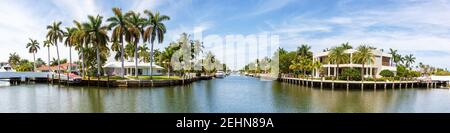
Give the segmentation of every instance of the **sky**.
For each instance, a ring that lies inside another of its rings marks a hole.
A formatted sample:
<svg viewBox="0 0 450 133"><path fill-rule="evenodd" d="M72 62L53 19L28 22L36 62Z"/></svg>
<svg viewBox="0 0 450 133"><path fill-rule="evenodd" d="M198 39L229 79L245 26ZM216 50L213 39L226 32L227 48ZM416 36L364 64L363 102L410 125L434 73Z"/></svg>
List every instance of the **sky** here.
<svg viewBox="0 0 450 133"><path fill-rule="evenodd" d="M72 20L86 21L88 15L104 15L104 21L111 16L113 7L118 7L125 11L133 10L140 12L147 9L160 12L171 17L171 20L166 23L167 29L166 40L161 44L155 44L156 48L161 48L177 38L179 34L186 32L191 34L201 31L203 36L214 35L222 36L233 35L255 35L266 33L279 36L279 46L287 50L294 50L303 43L312 46L313 53L347 42L354 46L366 44L388 51L389 48L397 49L401 54L412 54L417 58L416 63L421 62L443 68L450 68L450 1L446 0L225 0L93 0L0 0L0 61L7 61L10 53L17 52L21 57L32 60L32 56L25 47L29 37L42 43L47 31L45 27L55 21L62 21L64 27L73 26ZM47 49L42 47L36 56L47 62ZM68 58L69 49L60 45L60 58ZM219 56L231 56L232 52L215 51L212 47L210 50ZM56 58L56 48L52 47L51 56ZM244 63L237 63L239 68ZM72 59L76 60L76 56L72 55ZM225 63L230 63L229 58ZM210 44L205 43L206 47Z"/></svg>

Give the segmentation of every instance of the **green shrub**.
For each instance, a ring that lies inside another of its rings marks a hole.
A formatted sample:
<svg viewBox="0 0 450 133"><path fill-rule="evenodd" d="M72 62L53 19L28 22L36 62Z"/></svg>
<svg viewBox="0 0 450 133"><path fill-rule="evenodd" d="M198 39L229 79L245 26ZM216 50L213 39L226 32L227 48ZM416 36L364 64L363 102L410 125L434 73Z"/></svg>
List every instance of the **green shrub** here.
<svg viewBox="0 0 450 133"><path fill-rule="evenodd" d="M416 71L409 71L408 73L408 77L420 77L421 76L420 72Z"/></svg>
<svg viewBox="0 0 450 133"><path fill-rule="evenodd" d="M360 73L361 72L356 69L352 68L345 68L340 75L340 79L343 80L347 80L347 76L349 79L350 80L354 80L356 81L361 80Z"/></svg>
<svg viewBox="0 0 450 133"><path fill-rule="evenodd" d="M382 70L380 73L381 76L386 77L394 77L394 73L392 71L388 70Z"/></svg>

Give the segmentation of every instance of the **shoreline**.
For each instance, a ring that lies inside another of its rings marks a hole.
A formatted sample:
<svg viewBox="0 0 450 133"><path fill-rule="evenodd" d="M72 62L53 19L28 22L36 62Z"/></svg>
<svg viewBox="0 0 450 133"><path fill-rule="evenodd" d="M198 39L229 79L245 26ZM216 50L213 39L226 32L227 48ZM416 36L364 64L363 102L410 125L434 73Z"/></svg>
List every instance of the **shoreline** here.
<svg viewBox="0 0 450 133"><path fill-rule="evenodd" d="M57 84L69 86L87 86L108 87L128 88L151 87L175 86L188 84L192 83L196 81L206 80L210 80L213 79L213 76L198 76L200 77L196 77L185 79L175 79L153 80L136 79L130 80L109 80L99 79L101 80L94 79L88 80L90 79L82 79L82 80L78 82L74 82L69 80L63 80L59 81L59 79L45 78L39 78L31 79L27 78L25 81L21 81L20 77L16 79L13 78L9 80L10 84L13 85L19 85L23 83L26 84L30 82L41 83L53 84Z"/></svg>

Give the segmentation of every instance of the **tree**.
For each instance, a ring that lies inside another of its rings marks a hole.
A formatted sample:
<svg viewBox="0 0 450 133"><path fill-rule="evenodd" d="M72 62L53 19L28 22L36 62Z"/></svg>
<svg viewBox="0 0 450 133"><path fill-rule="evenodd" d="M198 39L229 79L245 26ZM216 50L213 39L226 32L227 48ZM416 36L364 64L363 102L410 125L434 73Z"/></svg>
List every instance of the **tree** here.
<svg viewBox="0 0 450 133"><path fill-rule="evenodd" d="M71 66L72 62L72 55L71 57L72 50L72 46L74 46L77 40L77 39L74 35L77 29L76 28L72 28L66 27L66 32L64 32L64 37L66 37L65 42L64 40L64 45L69 47L69 63ZM71 71L71 67L68 67L69 72Z"/></svg>
<svg viewBox="0 0 450 133"><path fill-rule="evenodd" d="M354 62L360 63L362 64L361 75L361 79L364 80L364 74L365 64L368 63L370 64L374 62L374 55L372 51L372 47L371 49L370 46L366 45L362 45L358 47L356 52L354 53L353 58L356 61Z"/></svg>
<svg viewBox="0 0 450 133"><path fill-rule="evenodd" d="M36 67L41 67L42 65L46 65L46 64L41 58L37 58L35 64L36 62Z"/></svg>
<svg viewBox="0 0 450 133"><path fill-rule="evenodd" d="M10 53L9 56L8 62L11 66L11 67L15 69L17 65L18 66L19 65L21 58L15 51L14 53Z"/></svg>
<svg viewBox="0 0 450 133"><path fill-rule="evenodd" d="M125 74L124 67L124 46L123 42L124 40L124 36L127 34L129 34L128 30L129 24L126 20L126 19L120 8L113 8L114 16L107 19L108 22L110 22L109 27L110 28L114 28L111 36L111 40L115 40L113 42L121 43L120 44L120 49L119 49L116 47L112 48L112 50L117 52L115 60L116 59L117 61L117 56L120 56L121 64L121 77L124 78L124 72Z"/></svg>
<svg viewBox="0 0 450 133"><path fill-rule="evenodd" d="M59 21L60 22L55 22L51 25L48 25L47 27L48 33L47 31L47 36L46 36L49 41L56 46L57 52L57 57L59 61L60 55L59 57L58 41L61 42L62 42L63 37L64 33L60 28L61 22ZM58 62L58 78L60 78L60 65Z"/></svg>
<svg viewBox="0 0 450 133"><path fill-rule="evenodd" d="M28 49L30 54L31 52L33 55L33 71L36 72L36 67L35 52L36 54L39 48L40 50L39 43L38 44L37 40L34 40L30 38L29 37L30 42L26 44L28 45L26 46Z"/></svg>
<svg viewBox="0 0 450 133"><path fill-rule="evenodd" d="M302 57L312 58L313 54L310 50L311 50L311 46L310 46L306 44L303 44L299 47L297 47L297 51L296 51L298 56L304 56Z"/></svg>
<svg viewBox="0 0 450 133"><path fill-rule="evenodd" d="M388 50L390 51L389 54L391 54L392 58L392 61L397 65L401 62L403 62L403 60L402 56L398 54L397 50L395 50L391 48Z"/></svg>
<svg viewBox="0 0 450 133"><path fill-rule="evenodd" d="M340 47L341 47L345 49L352 49L353 47L348 43L350 42L345 42L347 43L342 43Z"/></svg>
<svg viewBox="0 0 450 133"><path fill-rule="evenodd" d="M336 78L339 79L339 65L349 61L349 55L345 53L345 51L346 49L342 47L335 47L331 49L328 54L328 60L336 64L336 69L335 74L336 72Z"/></svg>
<svg viewBox="0 0 450 133"><path fill-rule="evenodd" d="M138 50L138 54L141 61L146 63L150 61L149 50L148 52L149 48L148 49L147 44L142 45L144 46L139 46Z"/></svg>
<svg viewBox="0 0 450 133"><path fill-rule="evenodd" d="M413 65L411 64L415 63L416 58L411 54L407 55L404 57L406 67L410 69L411 69L411 66L409 65Z"/></svg>
<svg viewBox="0 0 450 133"><path fill-rule="evenodd" d="M129 35L126 35L126 40L132 44L133 46L134 44L134 53L135 71L135 75L137 78L138 74L138 66L137 68L138 62L138 44L141 37L141 31L142 25L144 25L146 20L143 18L141 18L139 13L136 13L132 11L131 11L126 14L126 20L130 25L128 28Z"/></svg>
<svg viewBox="0 0 450 133"><path fill-rule="evenodd" d="M164 21L166 21L170 20L170 17L165 15L162 15L158 12L154 13L150 12L152 11L146 10L143 12L148 15L148 17L149 25L145 31L144 36L144 42L149 41L151 44L150 53L150 57L154 57L153 56L153 50L154 42L156 39L159 44L163 42L164 40L164 35L166 32L166 27L164 23ZM151 58L150 61L150 75L153 75L152 72L153 59Z"/></svg>
<svg viewBox="0 0 450 133"><path fill-rule="evenodd" d="M176 47L174 43L170 43L172 44L168 44L170 45L164 49L165 50L161 52L159 56L159 57L158 61L159 59L160 64L164 65L167 70L168 74L167 75L169 79L170 77L171 67L170 62L171 64L171 59L173 55L179 48L177 45ZM155 54L156 56L156 53Z"/></svg>
<svg viewBox="0 0 450 133"><path fill-rule="evenodd" d="M78 51L79 59L81 58L81 67L82 65L81 73L81 77L83 77L86 75L85 64L85 58L84 50L86 46L84 45L88 45L87 38L88 34L86 34L86 30L84 29L82 24L79 22L74 20L73 23L74 23L76 27L76 31L74 33L73 37L75 41L74 49Z"/></svg>
<svg viewBox="0 0 450 133"><path fill-rule="evenodd" d="M357 69L353 68L344 68L342 73L341 76L341 77L346 79L348 76L349 80L360 80L360 74Z"/></svg>
<svg viewBox="0 0 450 133"><path fill-rule="evenodd" d="M50 66L50 47L53 45L51 41L47 40L46 39L43 43L43 46L48 48L48 63ZM50 67L49 68L49 72L51 72Z"/></svg>
<svg viewBox="0 0 450 133"><path fill-rule="evenodd" d="M83 26L87 32L87 38L91 44L95 47L96 52L97 66L97 76L100 76L101 74L101 67L100 54L101 50L105 49L106 53L108 53L107 43L109 40L109 38L107 34L108 27L103 25L102 26L102 21L103 17L99 15L98 15L95 17L90 15L88 16L89 22L87 23L83 23Z"/></svg>

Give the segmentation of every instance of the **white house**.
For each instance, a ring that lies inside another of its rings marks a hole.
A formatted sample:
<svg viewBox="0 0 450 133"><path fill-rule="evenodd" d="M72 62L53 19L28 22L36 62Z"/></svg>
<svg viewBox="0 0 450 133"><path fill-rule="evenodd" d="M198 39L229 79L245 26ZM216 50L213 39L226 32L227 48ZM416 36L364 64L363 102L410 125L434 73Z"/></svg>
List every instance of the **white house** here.
<svg viewBox="0 0 450 133"><path fill-rule="evenodd" d="M364 72L366 77L380 77L379 73L383 70L388 70L392 71L396 74L396 67L392 62L392 56L389 54L379 50L373 50L372 52L374 55L374 62L368 62L364 65L365 69ZM323 52L318 53L314 54L313 60L316 61L320 61L322 64L322 73L323 71L325 76L336 76L336 71L342 72L343 68L355 68L360 70L362 68L362 64L354 63L353 59L353 53L357 51L353 49L349 49L344 52L348 54L349 54L350 57L348 62L343 64L339 64L339 70L337 70L337 65L329 62L327 60L329 51ZM316 68L316 70L314 70L314 77L319 77L319 72Z"/></svg>
<svg viewBox="0 0 450 133"><path fill-rule="evenodd" d="M104 68L106 73L110 75L120 75L121 69L121 62L108 62L102 67ZM139 62L138 65L138 75L150 75L150 63L145 63ZM132 76L136 75L135 74L135 62L124 62L124 65L125 75ZM162 75L162 71L164 68L160 66L153 64L152 69L153 73L151 74L156 75Z"/></svg>

